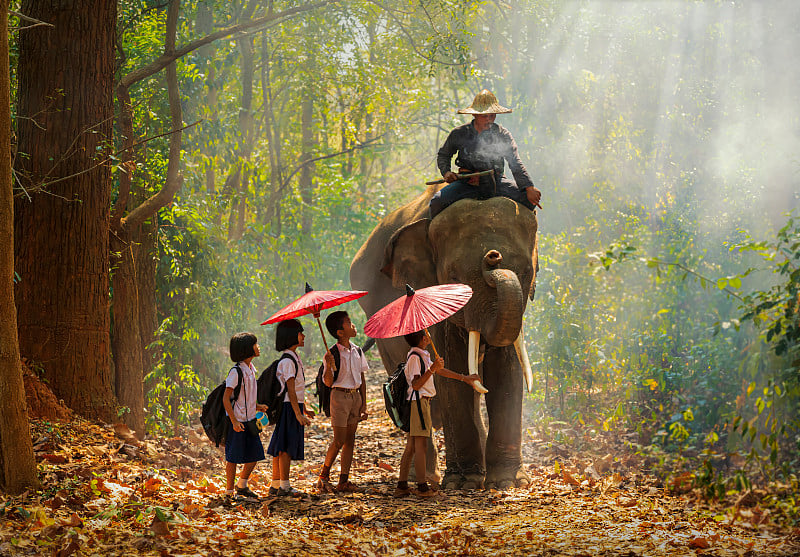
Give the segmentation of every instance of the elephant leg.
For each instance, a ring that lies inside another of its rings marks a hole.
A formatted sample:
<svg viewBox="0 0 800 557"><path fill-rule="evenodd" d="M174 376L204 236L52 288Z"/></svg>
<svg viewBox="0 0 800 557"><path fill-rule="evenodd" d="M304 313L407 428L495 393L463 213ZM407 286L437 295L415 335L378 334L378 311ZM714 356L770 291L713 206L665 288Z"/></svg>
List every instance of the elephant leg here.
<svg viewBox="0 0 800 557"><path fill-rule="evenodd" d="M489 426L486 444L486 486L500 489L529 485L530 479L522 467L521 445L522 431L522 405L523 379L520 363L513 347L496 347L486 346L483 364L484 374L484 384L489 392L485 395Z"/></svg>
<svg viewBox="0 0 800 557"><path fill-rule="evenodd" d="M445 488L478 489L482 488L485 474L484 459L484 450L486 431L480 412L480 402L478 396L470 386L465 383L436 376L435 381L440 407L446 447L446 470L443 484ZM460 373L467 373L467 357L466 336L462 334L454 327L448 326L441 338L436 339L436 346L440 348L447 368Z"/></svg>

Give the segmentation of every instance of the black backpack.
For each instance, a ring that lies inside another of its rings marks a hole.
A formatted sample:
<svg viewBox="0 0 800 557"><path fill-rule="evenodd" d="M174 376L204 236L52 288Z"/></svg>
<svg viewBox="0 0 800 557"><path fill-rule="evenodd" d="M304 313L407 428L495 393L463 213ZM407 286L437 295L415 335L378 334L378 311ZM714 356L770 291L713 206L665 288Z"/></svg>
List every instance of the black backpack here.
<svg viewBox="0 0 800 557"><path fill-rule="evenodd" d="M224 445L227 437L229 418L227 415L223 402L226 389L226 384L224 380L222 383L212 390L203 404L200 419L204 430L209 439L218 447ZM239 382L234 389L231 399L232 405L237 400L240 393L243 377L243 373L238 364L234 368L237 370Z"/></svg>
<svg viewBox="0 0 800 557"><path fill-rule="evenodd" d="M273 425L278 423L283 405L283 401L286 391L286 385L281 385L276 375L277 369L279 362L287 358L291 360L295 367L295 379L299 370L298 362L291 355L284 353L276 360L271 363L262 373L257 381L257 403L267 405L268 409L266 413L270 424Z"/></svg>
<svg viewBox="0 0 800 557"><path fill-rule="evenodd" d="M319 401L319 408L324 412L325 416L330 417L330 400L332 388L327 386L323 381L324 363L320 365L315 381L317 391L316 391ZM333 372L333 382L335 383L338 379L339 372L341 363L341 359L338 347L339 346L335 345L329 349L334 359L335 369ZM363 355L361 348L355 347L359 355Z"/></svg>
<svg viewBox="0 0 800 557"><path fill-rule="evenodd" d="M386 410L395 426L399 427L402 431L406 432L410 431L411 404L411 400L407 399L407 390L409 385L405 375L406 362L401 362L389 379L382 387ZM424 430L425 424L421 408L421 405L417 404L421 425ZM424 363L420 354L414 352L413 354L420 358L421 369L424 369ZM418 391L414 389L413 393L419 403L420 396Z"/></svg>

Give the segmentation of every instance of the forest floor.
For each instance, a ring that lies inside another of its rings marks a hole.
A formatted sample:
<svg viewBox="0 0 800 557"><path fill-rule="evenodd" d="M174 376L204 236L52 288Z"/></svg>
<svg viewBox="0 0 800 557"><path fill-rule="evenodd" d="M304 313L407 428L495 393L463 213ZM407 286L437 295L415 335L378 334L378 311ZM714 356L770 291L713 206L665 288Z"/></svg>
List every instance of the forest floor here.
<svg viewBox="0 0 800 557"><path fill-rule="evenodd" d="M591 442L592 450L576 453L564 445L539 439L529 430L524 437L524 461L532 480L530 487L501 491L443 491L434 499L392 498L404 438L392 429L384 413L379 386L383 372L376 371L369 376L369 419L360 425L351 479L365 489L360 494L315 494L312 485L331 436L329 420L317 418L306 430L306 461L292 464L292 485L310 494L306 499L264 498L257 502L231 503L224 498L224 465L220 450L211 446L200 429L185 428L179 436L138 441L125 426L100 424L73 417L65 421L32 419L32 433L43 489L13 497L0 494L0 555L321 555L577 555L632 556L657 555L800 555L800 529L778 525L755 497L711 504L692 491L677 495L657 478L642 472L641 459L605 438ZM249 484L258 493L266 496L271 468L266 461L257 466Z"/></svg>

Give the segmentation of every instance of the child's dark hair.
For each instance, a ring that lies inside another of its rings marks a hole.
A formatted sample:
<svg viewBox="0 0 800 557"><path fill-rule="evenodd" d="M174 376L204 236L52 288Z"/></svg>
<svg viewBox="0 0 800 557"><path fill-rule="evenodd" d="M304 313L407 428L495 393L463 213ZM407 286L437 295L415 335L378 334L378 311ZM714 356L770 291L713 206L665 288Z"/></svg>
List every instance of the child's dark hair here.
<svg viewBox="0 0 800 557"><path fill-rule="evenodd" d="M425 331L417 331L404 335L404 338L408 344L412 347L418 347L421 341L425 336Z"/></svg>
<svg viewBox="0 0 800 557"><path fill-rule="evenodd" d="M257 343L257 338L254 334L247 332L242 332L234 335L230 341L229 349L231 360L236 363L247 359L255 355L254 347Z"/></svg>
<svg viewBox="0 0 800 557"><path fill-rule="evenodd" d="M325 324L327 331L338 341L338 337L337 335L338 331L343 329L344 320L349 317L348 312L340 310L330 313L326 319Z"/></svg>
<svg viewBox="0 0 800 557"><path fill-rule="evenodd" d="M295 319L288 319L290 320L281 321L276 328L276 342L275 346L277 351L282 351L291 348L299 343L298 335L304 330L299 321Z"/></svg>

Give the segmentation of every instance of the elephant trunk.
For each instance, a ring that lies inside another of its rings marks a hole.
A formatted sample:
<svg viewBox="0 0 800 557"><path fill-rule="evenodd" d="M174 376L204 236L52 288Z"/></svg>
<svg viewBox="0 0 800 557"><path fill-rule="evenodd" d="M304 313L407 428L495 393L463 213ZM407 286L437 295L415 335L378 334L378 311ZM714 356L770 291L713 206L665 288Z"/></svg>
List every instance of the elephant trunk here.
<svg viewBox="0 0 800 557"><path fill-rule="evenodd" d="M523 315L525 307L525 302L522 289L517 275L513 271L506 269L491 268L483 271L484 278L488 284L496 290L496 302L494 319L482 332L487 343L493 346L509 346L519 337L522 326Z"/></svg>

